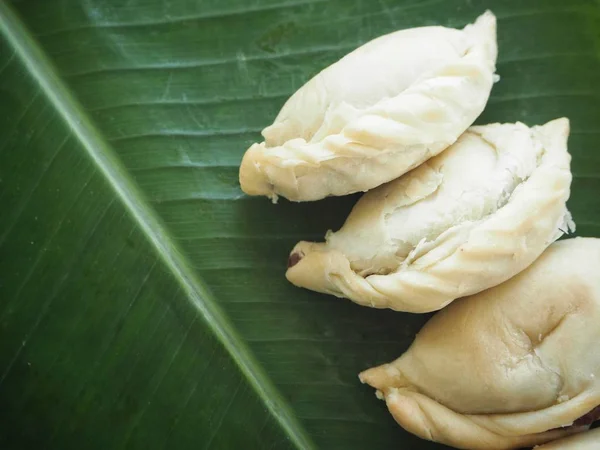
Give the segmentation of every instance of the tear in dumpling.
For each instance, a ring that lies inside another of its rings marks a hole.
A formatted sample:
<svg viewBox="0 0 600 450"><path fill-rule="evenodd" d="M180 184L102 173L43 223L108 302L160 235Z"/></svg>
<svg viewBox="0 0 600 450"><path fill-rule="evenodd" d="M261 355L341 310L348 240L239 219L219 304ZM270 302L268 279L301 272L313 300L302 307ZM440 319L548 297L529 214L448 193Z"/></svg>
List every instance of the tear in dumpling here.
<svg viewBox="0 0 600 450"><path fill-rule="evenodd" d="M252 145L244 156L240 170L240 184L246 194L267 196L275 200L280 195L294 201L317 200L331 195L338 196L371 189L396 178L448 147L470 126L483 110L493 85L497 49L495 16L488 12L462 30L440 27L427 27L404 30L380 37L364 45L324 70L299 89L285 104L273 124L263 130L264 142Z"/></svg>
<svg viewBox="0 0 600 450"><path fill-rule="evenodd" d="M566 148L570 122L566 119L558 119L543 126L530 128L522 124L495 124L470 128L453 146L404 176L365 194L355 206L342 228L338 232L326 234L326 243L299 242L292 252L286 277L295 285L349 299L362 305L412 312L426 312L440 309L456 298L476 293L505 281L528 266L553 242L573 225L566 207L571 182L570 157Z"/></svg>
<svg viewBox="0 0 600 450"><path fill-rule="evenodd" d="M600 429L596 429L585 432L549 443L535 448L535 450L596 450L600 449Z"/></svg>
<svg viewBox="0 0 600 450"><path fill-rule="evenodd" d="M507 282L477 295L459 300L437 314L424 326L409 349L395 362L370 369L360 374L361 381L377 389L378 397L384 399L392 415L403 428L423 438L464 449L513 449L543 443L585 430L598 415L600 402L600 258L600 239L578 238L555 243L529 268Z"/></svg>

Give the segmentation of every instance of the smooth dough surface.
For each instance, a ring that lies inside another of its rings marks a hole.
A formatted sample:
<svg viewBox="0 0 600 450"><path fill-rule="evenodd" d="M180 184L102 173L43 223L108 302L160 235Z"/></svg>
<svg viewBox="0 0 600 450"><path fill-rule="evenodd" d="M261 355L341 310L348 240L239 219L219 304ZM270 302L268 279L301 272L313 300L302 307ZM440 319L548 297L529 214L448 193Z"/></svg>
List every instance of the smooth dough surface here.
<svg viewBox="0 0 600 450"><path fill-rule="evenodd" d="M276 201L278 194L294 201L307 201L368 190L398 177L448 147L473 123L485 107L493 84L497 52L495 16L488 11L462 30L436 26L402 30L372 40L325 69L304 85L286 102L273 124L263 130L264 142L252 145L244 155L239 174L241 187L248 195L265 195Z"/></svg>
<svg viewBox="0 0 600 450"><path fill-rule="evenodd" d="M413 312L426 312L440 309L457 298L476 293L505 281L528 266L553 242L573 225L566 207L571 185L570 158L567 149L569 122L565 118L552 121L542 126L530 128L522 124L496 124L472 127L450 148L402 177L365 194L355 206L341 229L334 233L328 232L325 243L300 242L293 250L286 276L294 285L344 298L366 306Z"/></svg>
<svg viewBox="0 0 600 450"><path fill-rule="evenodd" d="M370 369L360 374L361 381L377 389L378 397L384 398L392 415L401 426L420 437L464 449L478 450L519 448L543 443L587 429L586 416L600 404L600 279L600 239L576 238L555 243L529 268L507 282L479 294L459 300L437 314L420 331L409 349L394 362Z"/></svg>
<svg viewBox="0 0 600 450"><path fill-rule="evenodd" d="M535 450L596 450L600 449L600 429L596 429L581 433L540 446L535 448Z"/></svg>

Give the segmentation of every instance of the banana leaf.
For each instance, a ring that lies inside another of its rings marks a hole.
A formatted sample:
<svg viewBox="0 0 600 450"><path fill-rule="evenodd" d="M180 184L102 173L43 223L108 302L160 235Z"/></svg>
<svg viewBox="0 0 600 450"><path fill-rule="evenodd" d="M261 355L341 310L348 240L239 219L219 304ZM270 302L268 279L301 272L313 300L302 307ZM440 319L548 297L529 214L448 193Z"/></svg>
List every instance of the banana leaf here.
<svg viewBox="0 0 600 450"><path fill-rule="evenodd" d="M428 316L373 310L346 301L294 288L283 278L288 251L299 239L317 239L341 225L357 196L301 204L246 197L239 188L237 173L242 154L274 117L286 98L319 70L366 41L396 29L437 24L461 28L489 7L498 15L500 80L479 123L520 120L531 126L561 116L570 117L574 180L570 204L580 235L600 236L600 3L591 0L0 0L0 448L5 449L239 449L440 449L445 447L414 438L396 425L374 393L356 379L360 370L393 359L406 349Z"/></svg>

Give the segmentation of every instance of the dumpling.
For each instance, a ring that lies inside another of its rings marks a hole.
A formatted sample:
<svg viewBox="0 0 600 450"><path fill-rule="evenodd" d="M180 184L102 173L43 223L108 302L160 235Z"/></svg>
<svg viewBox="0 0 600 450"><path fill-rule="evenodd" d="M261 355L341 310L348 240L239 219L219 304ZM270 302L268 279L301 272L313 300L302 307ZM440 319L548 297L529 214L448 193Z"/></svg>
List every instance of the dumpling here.
<svg viewBox="0 0 600 450"><path fill-rule="evenodd" d="M465 449L511 449L539 444L587 429L592 421L600 417L600 349L600 239L578 238L556 242L529 268L505 283L474 296L459 300L437 314L424 326L409 349L395 362L370 369L360 374L360 379L378 390L378 397L383 398L396 421L407 430L423 438Z"/></svg>
<svg viewBox="0 0 600 450"><path fill-rule="evenodd" d="M476 293L505 281L528 266L554 241L574 226L566 207L571 182L570 159L567 149L569 122L565 117L531 129L522 124L496 124L472 127L450 148L399 179L366 193L357 203L341 229L334 233L328 232L325 243L299 242L292 251L286 276L294 285L350 299L362 305L412 312L426 312L440 309L456 298Z"/></svg>
<svg viewBox="0 0 600 450"><path fill-rule="evenodd" d="M497 52L495 15L488 11L462 30L435 26L403 30L380 37L358 48L311 79L286 102L273 124L263 130L264 142L252 145L244 155L239 174L241 187L248 195L265 195L276 201L278 194L294 201L318 200L331 195L338 196L371 189L396 178L448 147L474 122L486 105L493 84Z"/></svg>
<svg viewBox="0 0 600 450"><path fill-rule="evenodd" d="M600 449L600 429L595 429L590 431L581 433L534 448L536 450L596 450Z"/></svg>

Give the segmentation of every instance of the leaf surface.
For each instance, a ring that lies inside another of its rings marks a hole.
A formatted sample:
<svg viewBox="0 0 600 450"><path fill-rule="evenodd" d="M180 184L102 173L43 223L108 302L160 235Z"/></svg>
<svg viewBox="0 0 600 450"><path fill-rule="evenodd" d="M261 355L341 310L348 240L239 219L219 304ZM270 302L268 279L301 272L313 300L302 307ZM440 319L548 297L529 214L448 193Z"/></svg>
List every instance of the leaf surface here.
<svg viewBox="0 0 600 450"><path fill-rule="evenodd" d="M349 302L293 288L283 277L288 250L300 239L320 239L328 229L340 226L357 196L300 204L245 197L240 191L236 173L243 153L275 115L287 97L318 71L367 40L401 28L437 24L461 27L489 7L499 16L500 80L479 123L519 120L531 125L567 115L573 124L570 142L575 177L570 205L581 235L600 236L600 87L600 6L595 0L249 0L0 0L0 390L3 418L0 424L0 447L8 449L29 448L206 448L443 449L400 430L370 389L358 384L358 371L394 358L405 350L428 317L362 308Z"/></svg>

